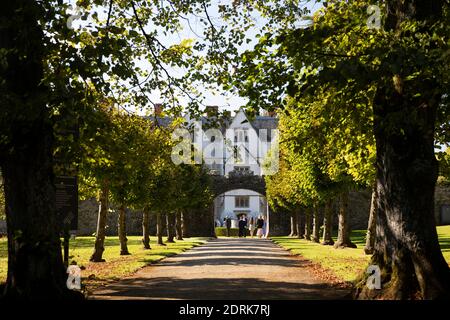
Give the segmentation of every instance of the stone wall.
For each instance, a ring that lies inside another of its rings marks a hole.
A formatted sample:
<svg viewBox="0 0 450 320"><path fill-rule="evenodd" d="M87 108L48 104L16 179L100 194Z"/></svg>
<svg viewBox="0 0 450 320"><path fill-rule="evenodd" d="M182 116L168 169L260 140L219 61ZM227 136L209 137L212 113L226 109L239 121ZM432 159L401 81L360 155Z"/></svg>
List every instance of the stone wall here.
<svg viewBox="0 0 450 320"><path fill-rule="evenodd" d="M94 199L84 200L79 202L78 219L78 230L77 234L81 236L90 236L95 235L98 215L98 202ZM126 212L126 230L128 235L142 235L142 212L134 211L127 209ZM106 234L109 236L117 236L117 224L118 212L115 206L112 205L107 215L107 221ZM150 234L156 234L156 229L152 220L151 223Z"/></svg>
<svg viewBox="0 0 450 320"><path fill-rule="evenodd" d="M211 208L194 211L185 214L185 230L187 235L191 237L209 237L214 235L214 223ZM94 235L96 231L98 212L98 202L94 199L84 200L79 202L78 230L77 234L81 236L87 236ZM142 235L142 212L126 209L126 230L128 235ZM112 205L107 215L107 221L106 234L109 236L117 236L117 220L118 214L116 206ZM156 235L156 218L155 214L150 214L150 235ZM163 228L162 232L165 237L166 234L165 225L166 219L166 215L162 213Z"/></svg>
<svg viewBox="0 0 450 320"><path fill-rule="evenodd" d="M290 215L282 212L276 212L270 211L269 214L269 236L285 236L289 234L291 225L290 224Z"/></svg>
<svg viewBox="0 0 450 320"><path fill-rule="evenodd" d="M349 214L350 228L353 230L363 230L367 229L370 208L371 196L371 190L364 190L362 191L358 191L350 192L349 197ZM435 194L435 215L437 225L441 225L443 221L443 208L447 207L446 211L450 209L450 186L437 186ZM270 215L271 221L271 235L275 236L282 235L288 235L290 232L290 215L283 213L275 213ZM333 221L332 230L337 230L338 226L338 204L336 200L333 204ZM319 211L320 221L323 221L323 207Z"/></svg>
<svg viewBox="0 0 450 320"><path fill-rule="evenodd" d="M368 221L370 207L371 197L371 191L366 190L364 191L351 192L349 196L349 212L350 224L352 229L366 229ZM450 186L440 186L436 186L435 197L435 216L437 225L442 225L443 223L442 215L443 207L447 206L450 207ZM335 228L337 225L337 206L335 206L336 213L335 216Z"/></svg>
<svg viewBox="0 0 450 320"><path fill-rule="evenodd" d="M366 229L369 214L371 197L371 192L368 190L364 191L351 192L349 196L349 213L350 225L352 229ZM186 215L186 231L189 236L211 236L214 230L211 210L207 209L195 212L191 212ZM84 200L79 202L79 226L78 235L87 236L94 235L96 231L98 208L98 202L94 199ZM450 186L437 186L435 196L435 214L436 222L439 226L443 221L443 211L446 206L450 207ZM287 235L290 231L290 221L289 215L281 213L272 213L270 217L271 235ZM142 235L142 212L129 210L126 210L127 235ZM108 236L113 236L117 235L117 210L113 205L107 216L107 227L106 231ZM151 215L150 222L150 235L156 235L156 219L154 215ZM335 202L334 208L335 212L334 217L333 229L336 230L338 221L337 212L338 208ZM0 219L0 234L6 234L6 222ZM321 209L320 214L320 219L323 219L323 213ZM163 215L163 221L165 221L165 216Z"/></svg>
<svg viewBox="0 0 450 320"><path fill-rule="evenodd" d="M439 225L445 224L449 224L449 214L448 210L450 206L450 186L438 186L437 188L436 186L435 199L435 215L436 223ZM444 218L444 214L447 214L446 218ZM444 210L447 209L446 211Z"/></svg>
<svg viewBox="0 0 450 320"><path fill-rule="evenodd" d="M190 212L184 214L184 218L183 225L185 235L189 237L215 237L214 215L214 211L212 206L204 209L195 210L191 210Z"/></svg>

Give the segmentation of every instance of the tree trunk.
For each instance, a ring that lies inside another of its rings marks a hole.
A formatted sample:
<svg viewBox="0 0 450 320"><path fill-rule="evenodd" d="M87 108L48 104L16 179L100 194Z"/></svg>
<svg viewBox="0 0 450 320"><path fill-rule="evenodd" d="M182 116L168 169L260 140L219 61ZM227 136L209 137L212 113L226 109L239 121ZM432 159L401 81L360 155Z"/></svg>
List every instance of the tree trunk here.
<svg viewBox="0 0 450 320"><path fill-rule="evenodd" d="M366 254L373 254L374 250L374 246L376 234L376 223L377 201L377 195L376 184L375 184L372 191L371 204L369 216L367 232L366 237L366 242L364 250Z"/></svg>
<svg viewBox="0 0 450 320"><path fill-rule="evenodd" d="M4 182L8 245L8 267L7 282L5 288L5 296L16 299L61 299L72 295L66 284L67 278L62 257L60 235L60 227L55 206L55 189L52 179L51 143L52 137L50 130L43 125L39 132L30 137L22 149L11 155L2 164L2 170Z"/></svg>
<svg viewBox="0 0 450 320"><path fill-rule="evenodd" d="M335 248L345 248L347 247L352 248L356 248L355 244L351 242L350 235L350 231L348 215L348 209L349 193L345 192L341 194L339 201L339 218L338 235L336 243L334 245Z"/></svg>
<svg viewBox="0 0 450 320"><path fill-rule="evenodd" d="M305 226L304 239L309 240L311 240L311 208L306 208L304 212L305 212Z"/></svg>
<svg viewBox="0 0 450 320"><path fill-rule="evenodd" d="M370 263L380 266L382 277L382 290L369 290L361 282L355 295L359 298L371 298L380 296L384 298L399 299L421 298L426 299L450 297L450 271L440 249L436 229L434 214L434 190L438 171L438 167L434 152L434 127L436 106L426 101L419 102L403 97L391 97L390 101L382 101L381 95L388 95L380 90L374 107L375 119L375 134L377 146L377 187L378 193L375 250ZM394 132L404 132L404 135L396 134L387 129L387 123L393 123L395 109L396 118L402 119L402 123L395 122L398 126Z"/></svg>
<svg viewBox="0 0 450 320"><path fill-rule="evenodd" d="M294 212L292 212L290 217L291 225L291 231L289 235L291 237L297 237L298 235L297 215L297 214L294 210Z"/></svg>
<svg viewBox="0 0 450 320"><path fill-rule="evenodd" d="M295 219L295 223L294 228L296 235L297 238L301 238L301 223L300 218L301 220L300 214L298 210L296 210L294 211Z"/></svg>
<svg viewBox="0 0 450 320"><path fill-rule="evenodd" d="M181 213L181 221L182 237L184 238L188 238L189 236L187 222L187 215L186 211L183 210Z"/></svg>
<svg viewBox="0 0 450 320"><path fill-rule="evenodd" d="M157 212L156 217L156 222L157 232L156 230L157 236L157 244L162 246L166 246L165 245L163 241L163 234L162 236L163 228L163 224L161 215L163 215L159 212Z"/></svg>
<svg viewBox="0 0 450 320"><path fill-rule="evenodd" d="M443 256L439 245L434 214L434 194L438 171L438 165L434 152L434 140L436 111L443 95L433 77L420 77L416 80L404 82L401 76L396 74L391 77L396 81L378 87L373 103L374 125L377 153L376 163L377 173L377 189L378 193L375 249L370 263L378 265L381 271L381 290L370 290L364 284L364 279L357 285L356 298L406 299L415 298L427 299L450 298L450 269ZM396 31L403 20L422 21L421 31L425 32L430 25L442 20L443 0L431 0L427 1L411 0L403 7L399 1L389 1L387 4L388 14L384 28Z"/></svg>
<svg viewBox="0 0 450 320"><path fill-rule="evenodd" d="M182 222L182 215L181 211L177 211L176 216L176 240L183 240Z"/></svg>
<svg viewBox="0 0 450 320"><path fill-rule="evenodd" d="M151 249L150 244L149 225L150 227L150 212L148 207L145 207L143 211L143 218L142 222L143 236L142 241L144 249Z"/></svg>
<svg viewBox="0 0 450 320"><path fill-rule="evenodd" d="M318 206L314 206L313 211L313 222L312 237L312 241L319 243L320 241L320 229L319 212L319 208Z"/></svg>
<svg viewBox="0 0 450 320"><path fill-rule="evenodd" d="M38 20L41 11L35 1L27 0L2 2L0 37L0 47L4 49L2 63L2 108L7 108L10 122L9 130L4 130L0 145L9 142L8 151L0 150L0 161L4 182L5 202L8 242L8 273L4 292L6 298L33 300L51 299L55 300L82 296L78 293L68 289L66 283L67 277L61 254L60 227L55 206L55 194L53 166L53 127L47 102L46 89L42 86L43 74L43 33Z"/></svg>
<svg viewBox="0 0 450 320"><path fill-rule="evenodd" d="M325 205L324 212L324 219L323 226L324 224L323 233L322 244L325 245L333 245L334 243L333 239L332 238L332 213L333 215L332 201L328 200Z"/></svg>
<svg viewBox="0 0 450 320"><path fill-rule="evenodd" d="M130 254L128 250L127 244L126 227L126 209L124 205L119 206L118 215L118 233L120 244L120 255L128 255Z"/></svg>
<svg viewBox="0 0 450 320"><path fill-rule="evenodd" d="M98 217L97 222L96 237L94 247L94 251L90 258L90 261L95 262L103 262L105 261L102 257L104 250L104 244L106 232L105 231L106 225L107 215L109 204L108 198L109 192L108 184L105 181L99 193L98 201L99 201Z"/></svg>
<svg viewBox="0 0 450 320"><path fill-rule="evenodd" d="M297 226L296 224L297 232L297 237L300 239L304 239L304 222L302 218L302 215L300 209L299 209L295 211L297 216Z"/></svg>
<svg viewBox="0 0 450 320"><path fill-rule="evenodd" d="M175 214L171 212L166 214L166 221L167 237L166 242L169 243L174 243L175 233Z"/></svg>

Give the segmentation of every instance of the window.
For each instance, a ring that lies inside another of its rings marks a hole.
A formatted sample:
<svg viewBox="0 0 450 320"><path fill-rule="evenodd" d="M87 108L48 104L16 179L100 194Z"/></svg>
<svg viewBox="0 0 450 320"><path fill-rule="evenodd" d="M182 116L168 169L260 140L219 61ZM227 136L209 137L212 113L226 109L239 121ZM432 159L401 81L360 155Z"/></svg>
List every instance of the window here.
<svg viewBox="0 0 450 320"><path fill-rule="evenodd" d="M212 149L211 153L211 157L215 157L216 154L215 149Z"/></svg>
<svg viewBox="0 0 450 320"><path fill-rule="evenodd" d="M248 142L248 130L244 129L235 129L235 133L234 140L236 142Z"/></svg>
<svg viewBox="0 0 450 320"><path fill-rule="evenodd" d="M250 167L246 166L236 166L234 167L234 171L235 171L239 173L249 173L250 169Z"/></svg>
<svg viewBox="0 0 450 320"><path fill-rule="evenodd" d="M235 207L244 208L248 208L249 206L249 196L235 196Z"/></svg>
<svg viewBox="0 0 450 320"><path fill-rule="evenodd" d="M215 163L209 164L206 166L210 169L210 174L215 175L220 175L222 171L222 164L213 162Z"/></svg>

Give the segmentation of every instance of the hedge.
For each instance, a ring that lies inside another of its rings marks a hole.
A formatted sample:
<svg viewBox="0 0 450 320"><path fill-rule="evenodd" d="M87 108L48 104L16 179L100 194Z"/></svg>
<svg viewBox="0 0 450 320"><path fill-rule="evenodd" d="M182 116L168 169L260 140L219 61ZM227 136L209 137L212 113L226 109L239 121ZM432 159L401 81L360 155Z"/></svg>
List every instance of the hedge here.
<svg viewBox="0 0 450 320"><path fill-rule="evenodd" d="M226 227L216 227L215 230L216 236L227 236L227 231ZM237 236L239 235L238 231L239 232L238 228L231 228L230 231L230 236Z"/></svg>

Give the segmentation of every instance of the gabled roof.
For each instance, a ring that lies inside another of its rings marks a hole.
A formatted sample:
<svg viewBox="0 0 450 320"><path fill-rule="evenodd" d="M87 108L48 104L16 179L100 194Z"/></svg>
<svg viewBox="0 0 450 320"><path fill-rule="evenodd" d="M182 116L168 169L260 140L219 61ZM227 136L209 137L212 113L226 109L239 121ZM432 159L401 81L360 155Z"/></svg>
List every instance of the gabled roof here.
<svg viewBox="0 0 450 320"><path fill-rule="evenodd" d="M263 116L257 115L254 119L250 121L247 115L241 107L230 121L226 121L218 125L218 129L224 133L227 128L234 122L239 113L242 113L248 122L249 125L257 132L261 129L265 129L269 130L273 129L277 129L278 123L278 119L275 117L267 116ZM157 121L159 125L164 126L169 126L174 119L170 117L148 116L144 118L146 118ZM212 124L212 119L205 116L201 116L198 120L200 120L206 131L208 124ZM191 120L187 113L184 117L187 121Z"/></svg>

